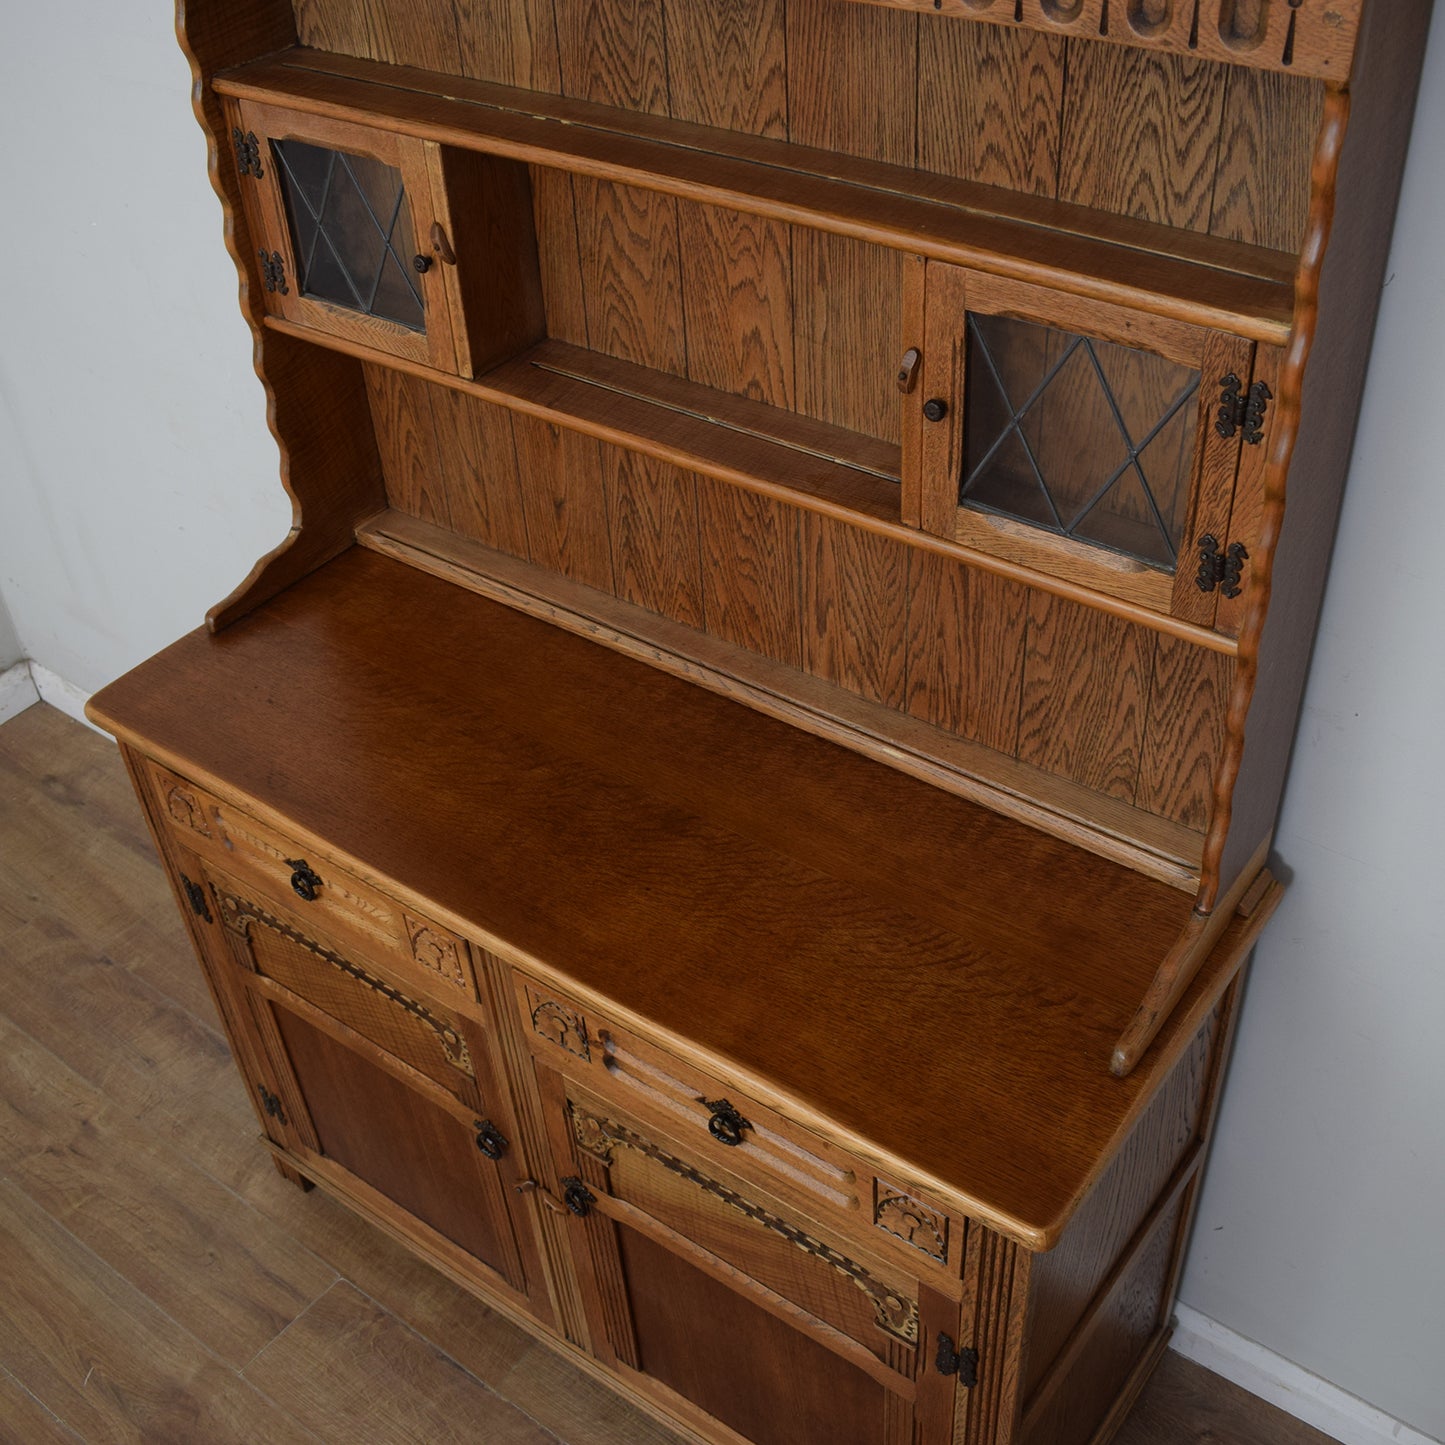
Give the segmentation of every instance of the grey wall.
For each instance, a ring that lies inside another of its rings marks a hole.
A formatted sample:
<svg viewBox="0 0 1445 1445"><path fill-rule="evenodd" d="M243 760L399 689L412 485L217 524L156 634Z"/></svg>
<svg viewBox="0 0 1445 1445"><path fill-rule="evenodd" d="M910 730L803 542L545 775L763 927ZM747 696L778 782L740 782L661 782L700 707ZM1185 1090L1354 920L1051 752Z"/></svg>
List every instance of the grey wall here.
<svg viewBox="0 0 1445 1445"><path fill-rule="evenodd" d="M1445 133L1445 24L1435 33L1354 473L1277 851L1298 876L1258 955L1182 1297L1198 1310L1433 1435L1445 1436L1439 1345L1445 1338L1445 1255L1439 1227L1445 1190L1445 955L1438 926L1445 789L1437 723L1445 711L1438 554L1445 528L1445 405L1445 294L1438 261L1445 214L1438 159ZM82 0L59 26L47 6L9 7L0 62L1 193L35 223L0 227L2 274L28 283L0 288L0 576L31 657L89 691L198 622L290 523L220 228L166 7Z"/></svg>
<svg viewBox="0 0 1445 1445"><path fill-rule="evenodd" d="M22 658L23 652L19 637L2 593L0 593L0 673ZM3 525L3 516L0 516L0 525Z"/></svg>

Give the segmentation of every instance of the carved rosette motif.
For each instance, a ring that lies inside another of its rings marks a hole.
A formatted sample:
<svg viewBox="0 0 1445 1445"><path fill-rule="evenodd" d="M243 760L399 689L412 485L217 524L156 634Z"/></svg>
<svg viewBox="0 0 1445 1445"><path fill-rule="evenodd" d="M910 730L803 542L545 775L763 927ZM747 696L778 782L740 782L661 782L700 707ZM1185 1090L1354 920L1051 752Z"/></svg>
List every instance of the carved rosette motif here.
<svg viewBox="0 0 1445 1445"><path fill-rule="evenodd" d="M206 822L204 807L197 796L188 789L177 783L172 785L165 793L165 804L168 815L175 821L209 839L211 834Z"/></svg>
<svg viewBox="0 0 1445 1445"><path fill-rule="evenodd" d="M462 958L458 941L452 936L430 924L403 913L404 922L413 957L420 964L470 994L470 983Z"/></svg>
<svg viewBox="0 0 1445 1445"><path fill-rule="evenodd" d="M528 988L527 994L533 1030L575 1056L591 1062L590 1042L585 1019L556 1000L535 994Z"/></svg>
<svg viewBox="0 0 1445 1445"><path fill-rule="evenodd" d="M874 1223L883 1230L901 1239L938 1261L947 1263L949 1222L946 1216L900 1189L879 1179L875 1183Z"/></svg>
<svg viewBox="0 0 1445 1445"><path fill-rule="evenodd" d="M423 1004L347 959L327 949L284 921L255 904L231 894L222 893L218 895L224 924L243 937L249 937L250 923L257 922L288 939L419 1019L435 1032L448 1061L452 1066L474 1078L476 1071L465 1039L448 1023L434 1014Z"/></svg>
<svg viewBox="0 0 1445 1445"><path fill-rule="evenodd" d="M876 1324L885 1332L914 1347L919 1341L919 1318L917 1302L888 1288L864 1266L800 1228L671 1154L616 1120L600 1118L571 1102L569 1110L574 1138L580 1148L609 1165L618 1146L634 1149L812 1255L818 1257L851 1280L868 1297L874 1308Z"/></svg>

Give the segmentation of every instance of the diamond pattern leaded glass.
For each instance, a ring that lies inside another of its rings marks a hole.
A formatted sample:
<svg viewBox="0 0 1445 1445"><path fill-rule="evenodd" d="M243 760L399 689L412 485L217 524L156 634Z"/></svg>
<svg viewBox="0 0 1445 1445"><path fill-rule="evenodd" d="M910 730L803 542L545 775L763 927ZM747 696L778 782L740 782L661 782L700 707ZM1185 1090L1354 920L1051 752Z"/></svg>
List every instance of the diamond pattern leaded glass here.
<svg viewBox="0 0 1445 1445"><path fill-rule="evenodd" d="M1173 569L1182 536L1193 463L1199 372L1148 352L1011 318L969 313L967 320L965 452L959 492L960 504L1007 515L1059 534L1103 546L1163 569Z"/></svg>
<svg viewBox="0 0 1445 1445"><path fill-rule="evenodd" d="M404 257L413 233L409 206L399 170L372 158L323 148L292 139L273 143L281 174L302 294L395 322L414 330L424 330L424 306L419 286Z"/></svg>

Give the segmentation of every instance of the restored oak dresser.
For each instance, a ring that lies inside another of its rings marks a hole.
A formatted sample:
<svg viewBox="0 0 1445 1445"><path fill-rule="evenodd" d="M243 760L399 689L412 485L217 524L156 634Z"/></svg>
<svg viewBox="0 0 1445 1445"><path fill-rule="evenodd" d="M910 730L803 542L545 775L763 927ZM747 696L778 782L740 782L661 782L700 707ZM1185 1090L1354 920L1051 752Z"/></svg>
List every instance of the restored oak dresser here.
<svg viewBox="0 0 1445 1445"><path fill-rule="evenodd" d="M1346 468L1429 11L1420 0L184 0L179 20L295 525L201 628L96 696L91 715L118 737L279 1171L335 1195L689 1438L737 1445L1103 1445L1163 1350L1246 959L1281 892L1266 866Z"/></svg>

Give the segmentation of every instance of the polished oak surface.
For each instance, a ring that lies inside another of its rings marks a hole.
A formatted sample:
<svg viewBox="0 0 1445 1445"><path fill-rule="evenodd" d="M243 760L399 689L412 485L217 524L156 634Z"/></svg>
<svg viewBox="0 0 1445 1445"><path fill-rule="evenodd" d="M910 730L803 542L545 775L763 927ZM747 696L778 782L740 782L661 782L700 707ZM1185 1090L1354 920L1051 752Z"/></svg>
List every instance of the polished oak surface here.
<svg viewBox="0 0 1445 1445"><path fill-rule="evenodd" d="M96 697L92 714L122 737L219 791L247 797L301 835L315 838L516 958L541 960L596 994L715 1057L812 1116L865 1141L1029 1244L1051 1240L1238 964L1246 924L1237 919L1139 1072L1122 1082L1107 1075L1108 1051L1189 912L1188 896L582 640L372 554L353 550L219 636L195 632Z"/></svg>

